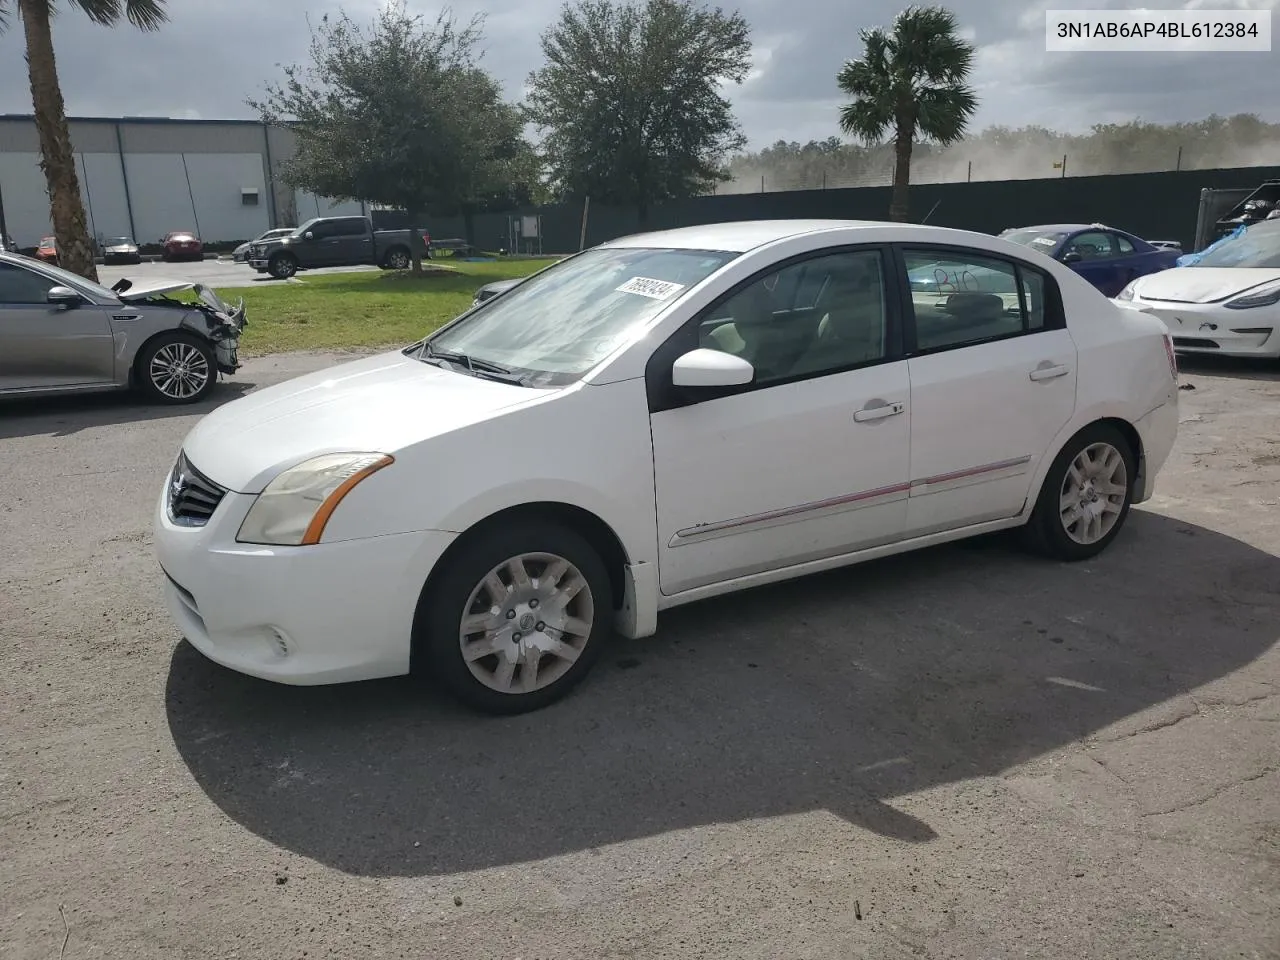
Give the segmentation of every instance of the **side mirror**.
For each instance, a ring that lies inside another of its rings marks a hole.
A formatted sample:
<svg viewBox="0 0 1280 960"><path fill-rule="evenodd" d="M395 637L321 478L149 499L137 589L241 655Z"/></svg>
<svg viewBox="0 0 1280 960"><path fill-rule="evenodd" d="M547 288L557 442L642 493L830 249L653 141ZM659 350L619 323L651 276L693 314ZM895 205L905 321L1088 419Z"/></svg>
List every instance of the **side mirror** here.
<svg viewBox="0 0 1280 960"><path fill-rule="evenodd" d="M311 231L307 231L304 235L304 239L309 240L314 240L314 233Z"/></svg>
<svg viewBox="0 0 1280 960"><path fill-rule="evenodd" d="M1063 254L1062 258L1062 262L1066 264L1076 263L1082 261L1082 255L1077 251L1072 250Z"/></svg>
<svg viewBox="0 0 1280 960"><path fill-rule="evenodd" d="M65 286L54 286L47 292L47 301L51 304L70 308L79 306L81 302L81 295L74 290Z"/></svg>
<svg viewBox="0 0 1280 960"><path fill-rule="evenodd" d="M672 377L673 385L681 387L710 388L738 386L750 383L755 375L754 367L748 361L729 353L700 347L681 356L673 364Z"/></svg>

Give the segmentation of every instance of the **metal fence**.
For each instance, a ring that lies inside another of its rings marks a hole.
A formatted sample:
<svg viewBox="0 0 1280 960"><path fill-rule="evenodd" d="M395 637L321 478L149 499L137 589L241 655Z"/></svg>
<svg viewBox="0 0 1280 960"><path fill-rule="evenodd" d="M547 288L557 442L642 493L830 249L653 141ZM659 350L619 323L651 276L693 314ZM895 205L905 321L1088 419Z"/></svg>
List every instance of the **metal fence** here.
<svg viewBox="0 0 1280 960"><path fill-rule="evenodd" d="M911 184L924 184L1007 181L1262 167L1273 165L1280 159L1280 142L1258 144L1242 151L1228 145L1192 144L1170 148L1126 150L1120 147L1059 152L1044 147L979 145L924 153L912 157ZM781 158L767 156L741 160L730 166L732 181L715 186L707 195L780 192L891 186L895 161L886 150L883 155L795 154ZM1242 162L1231 155L1243 153Z"/></svg>

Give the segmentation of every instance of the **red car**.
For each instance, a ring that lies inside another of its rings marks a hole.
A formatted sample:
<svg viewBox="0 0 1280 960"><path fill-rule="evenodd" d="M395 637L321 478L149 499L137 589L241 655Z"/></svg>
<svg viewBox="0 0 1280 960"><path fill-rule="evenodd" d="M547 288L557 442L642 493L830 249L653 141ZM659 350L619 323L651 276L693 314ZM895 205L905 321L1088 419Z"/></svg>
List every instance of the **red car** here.
<svg viewBox="0 0 1280 960"><path fill-rule="evenodd" d="M35 258L56 265L58 262L58 257L55 237L46 237L41 239L40 243L35 254Z"/></svg>
<svg viewBox="0 0 1280 960"><path fill-rule="evenodd" d="M163 241L163 259L167 262L172 262L186 260L203 260L203 246L200 240L194 233L187 231L175 231L166 235Z"/></svg>

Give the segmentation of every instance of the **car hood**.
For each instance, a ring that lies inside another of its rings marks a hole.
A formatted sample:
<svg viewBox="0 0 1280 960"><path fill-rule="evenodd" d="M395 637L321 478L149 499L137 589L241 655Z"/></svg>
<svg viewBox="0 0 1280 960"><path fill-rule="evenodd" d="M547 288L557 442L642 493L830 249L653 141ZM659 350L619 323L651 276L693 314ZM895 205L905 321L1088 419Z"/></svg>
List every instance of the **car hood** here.
<svg viewBox="0 0 1280 960"><path fill-rule="evenodd" d="M1280 268L1179 267L1148 275L1138 280L1133 293L1145 300L1190 303L1209 303L1224 300L1261 284L1280 279Z"/></svg>
<svg viewBox="0 0 1280 960"><path fill-rule="evenodd" d="M393 454L406 446L489 418L501 411L546 396L543 391L481 379L424 363L396 351L347 363L269 387L225 404L203 418L188 434L183 449L191 463L215 482L240 493L258 493L281 470L321 454L339 452L373 452Z"/></svg>
<svg viewBox="0 0 1280 960"><path fill-rule="evenodd" d="M124 302L135 302L151 297L193 288L197 285L191 281L186 281L159 278L132 284L128 290L117 294Z"/></svg>

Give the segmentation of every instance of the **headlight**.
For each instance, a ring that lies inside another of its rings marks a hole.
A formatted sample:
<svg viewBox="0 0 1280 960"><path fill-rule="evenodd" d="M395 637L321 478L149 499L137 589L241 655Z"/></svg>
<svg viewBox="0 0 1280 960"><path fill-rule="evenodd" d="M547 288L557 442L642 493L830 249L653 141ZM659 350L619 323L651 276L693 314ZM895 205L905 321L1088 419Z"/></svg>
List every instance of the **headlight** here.
<svg viewBox="0 0 1280 960"><path fill-rule="evenodd" d="M236 538L238 542L271 545L301 545L318 543L328 520L340 502L360 481L394 462L391 456L375 453L346 453L319 456L288 469L272 480L254 502L242 524Z"/></svg>
<svg viewBox="0 0 1280 960"><path fill-rule="evenodd" d="M1135 295L1135 288L1137 281L1131 281L1116 297L1116 299L1124 301L1129 301L1133 299Z"/></svg>
<svg viewBox="0 0 1280 960"><path fill-rule="evenodd" d="M1245 309L1273 305L1280 302L1280 281L1275 281L1264 285L1226 302L1225 307L1235 309Z"/></svg>

